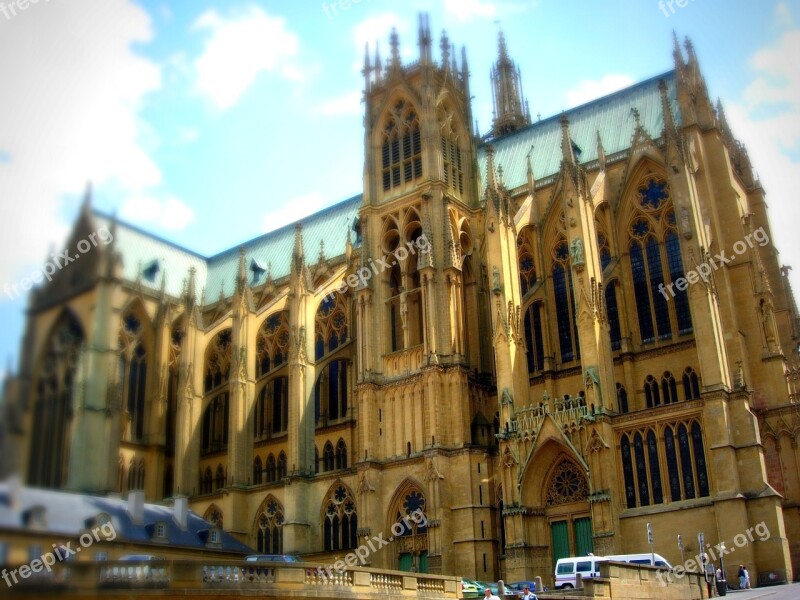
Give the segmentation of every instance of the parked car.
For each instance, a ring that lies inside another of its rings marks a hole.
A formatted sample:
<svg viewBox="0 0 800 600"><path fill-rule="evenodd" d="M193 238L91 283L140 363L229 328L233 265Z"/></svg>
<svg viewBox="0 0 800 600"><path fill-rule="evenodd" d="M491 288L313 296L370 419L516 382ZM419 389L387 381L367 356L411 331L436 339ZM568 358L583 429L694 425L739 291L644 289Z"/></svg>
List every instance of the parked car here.
<svg viewBox="0 0 800 600"><path fill-rule="evenodd" d="M611 561L626 562L634 564L641 564L671 569L672 567L661 555L649 553L639 553L637 554L615 555L610 555L605 557L606 559Z"/></svg>
<svg viewBox="0 0 800 600"><path fill-rule="evenodd" d="M496 582L486 582L478 581L477 583L484 586L484 588L488 587L494 595L503 598L517 598L519 594L508 585L504 585L504 594L501 596L499 592L499 584Z"/></svg>
<svg viewBox="0 0 800 600"><path fill-rule="evenodd" d="M258 554L256 555L249 555L245 557L245 561L250 562L275 562L294 563L301 562L296 556L288 555L266 554Z"/></svg>
<svg viewBox="0 0 800 600"><path fill-rule="evenodd" d="M484 591L486 587L478 582L461 577L463 599L464 598L480 598L484 596Z"/></svg>
<svg viewBox="0 0 800 600"><path fill-rule="evenodd" d="M555 587L562 589L576 588L576 576L580 572L582 579L592 578L599 576L599 563L603 561L608 561L609 557L595 556L589 556L562 558L558 559L555 570Z"/></svg>
<svg viewBox="0 0 800 600"><path fill-rule="evenodd" d="M516 596L520 595L523 591L525 586L527 585L532 593L536 591L542 591L540 590L536 590L536 583L533 581L520 581L506 584L506 589L513 591Z"/></svg>

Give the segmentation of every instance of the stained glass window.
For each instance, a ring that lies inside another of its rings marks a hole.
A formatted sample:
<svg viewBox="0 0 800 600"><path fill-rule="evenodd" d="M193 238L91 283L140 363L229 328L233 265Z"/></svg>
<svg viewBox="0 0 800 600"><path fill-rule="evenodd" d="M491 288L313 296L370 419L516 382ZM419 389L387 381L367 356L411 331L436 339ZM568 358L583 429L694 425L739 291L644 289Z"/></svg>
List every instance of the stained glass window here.
<svg viewBox="0 0 800 600"><path fill-rule="evenodd" d="M690 445L686 426L683 424L678 425L678 439L681 467L683 478L685 494L686 499L692 499L696 497L694 479L693 466Z"/></svg>
<svg viewBox="0 0 800 600"><path fill-rule="evenodd" d="M641 433L637 432L634 436L634 451L637 477L639 494L639 506L646 506L650 504L650 495L649 491L647 470L643 445L643 441Z"/></svg>
<svg viewBox="0 0 800 600"><path fill-rule="evenodd" d="M324 551L330 551L355 548L358 544L357 533L358 525L356 505L350 491L342 483L334 486L324 502L325 514L323 521Z"/></svg>
<svg viewBox="0 0 800 600"><path fill-rule="evenodd" d="M663 503L663 495L657 444L656 435L651 429L647 434L648 457L650 472L650 478L653 496L653 504L659 504Z"/></svg>
<svg viewBox="0 0 800 600"><path fill-rule="evenodd" d="M639 188L638 193L641 206L648 209L656 210L660 208L662 204L669 196L666 186L666 182L653 179L649 179L646 183Z"/></svg>
<svg viewBox="0 0 800 600"><path fill-rule="evenodd" d="M706 497L710 495L709 484L701 427L696 420L691 426L695 462L697 469L698 492L700 497Z"/></svg>
<svg viewBox="0 0 800 600"><path fill-rule="evenodd" d="M527 351L527 362L529 375L533 375L534 373L543 369L544 355L541 315L542 305L537 302L529 306L526 312L524 321Z"/></svg>
<svg viewBox="0 0 800 600"><path fill-rule="evenodd" d="M616 291L616 281L612 281L605 287L605 303L609 322L610 334L610 338L612 350L619 350L621 347L621 330Z"/></svg>
<svg viewBox="0 0 800 600"><path fill-rule="evenodd" d="M632 468L630 442L627 435L623 435L621 439L621 454L625 488L626 499L628 508L632 508L636 507L636 501L635 480Z"/></svg>
<svg viewBox="0 0 800 600"><path fill-rule="evenodd" d="M669 426L664 428L665 449L671 499L674 502L682 499L679 469L676 452L673 429Z"/></svg>

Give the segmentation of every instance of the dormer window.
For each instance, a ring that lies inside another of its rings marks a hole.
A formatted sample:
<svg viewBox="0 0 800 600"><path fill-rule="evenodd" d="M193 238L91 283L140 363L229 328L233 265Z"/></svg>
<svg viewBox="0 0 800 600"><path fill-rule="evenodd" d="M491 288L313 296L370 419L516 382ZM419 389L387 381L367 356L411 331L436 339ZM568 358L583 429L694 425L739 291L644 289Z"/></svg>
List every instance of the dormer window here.
<svg viewBox="0 0 800 600"><path fill-rule="evenodd" d="M35 529L45 529L47 525L46 520L46 509L42 506L34 506L23 513L23 522L28 528Z"/></svg>
<svg viewBox="0 0 800 600"><path fill-rule="evenodd" d="M166 538L167 531L167 527L165 522L158 522L155 526L155 538L161 539Z"/></svg>
<svg viewBox="0 0 800 600"><path fill-rule="evenodd" d="M142 272L142 277L149 282L155 282L157 276L161 269L160 262L159 260L154 260L144 265Z"/></svg>
<svg viewBox="0 0 800 600"><path fill-rule="evenodd" d="M266 271L266 269L263 264L258 261L251 259L249 268L252 274L252 284L256 285L260 283L263 276Z"/></svg>

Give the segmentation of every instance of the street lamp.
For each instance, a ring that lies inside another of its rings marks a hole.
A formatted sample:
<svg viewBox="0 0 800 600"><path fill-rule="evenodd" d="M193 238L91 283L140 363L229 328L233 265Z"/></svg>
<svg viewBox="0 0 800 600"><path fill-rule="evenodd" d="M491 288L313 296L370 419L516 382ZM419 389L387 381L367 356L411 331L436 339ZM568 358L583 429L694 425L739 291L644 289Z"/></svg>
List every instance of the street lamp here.
<svg viewBox="0 0 800 600"><path fill-rule="evenodd" d="M723 557L725 553L725 544L723 540L718 547L720 551L720 569L721 569L726 588L727 588L727 576L725 572L724 563Z"/></svg>

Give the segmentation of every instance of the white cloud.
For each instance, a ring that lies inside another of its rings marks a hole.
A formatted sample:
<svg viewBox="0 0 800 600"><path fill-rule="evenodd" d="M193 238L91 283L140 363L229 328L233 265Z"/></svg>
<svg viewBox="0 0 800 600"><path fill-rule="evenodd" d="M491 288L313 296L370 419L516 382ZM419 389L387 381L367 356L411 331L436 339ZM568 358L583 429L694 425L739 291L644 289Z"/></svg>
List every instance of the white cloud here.
<svg viewBox="0 0 800 600"><path fill-rule="evenodd" d="M137 195L131 197L124 202L120 209L120 217L124 220L140 225L147 224L170 230L181 230L188 226L194 219L194 210L175 196L168 195L162 198L150 195Z"/></svg>
<svg viewBox="0 0 800 600"><path fill-rule="evenodd" d="M332 116L362 114L363 110L361 103L363 93L359 90L355 90L344 94L338 97L327 100L315 108L313 112L320 115L327 116Z"/></svg>
<svg viewBox="0 0 800 600"><path fill-rule="evenodd" d="M254 82L261 72L275 72L287 79L294 80L302 79L302 71L290 62L298 54L300 46L299 37L287 29L285 19L270 16L258 6L251 6L238 14L227 18L222 16L214 9L205 12L194 22L193 29L210 33L203 52L195 61L196 85L199 91L207 96L222 110L232 107Z"/></svg>
<svg viewBox="0 0 800 600"><path fill-rule="evenodd" d="M4 81L0 102L0 158L0 228L0 282L11 281L43 259L49 246L61 247L71 225L62 220L64 196L79 197L89 179L98 187L107 182L122 190L139 190L160 185L161 174L142 139L147 128L138 115L146 96L162 85L159 66L135 52L131 46L149 43L154 34L149 16L130 0L85 0L78 5L72 2L54 2L34 4L11 20L0 19L0 81Z"/></svg>
<svg viewBox="0 0 800 600"><path fill-rule="evenodd" d="M302 196L290 200L279 208L264 215L262 222L264 231L269 232L291 223L316 212L325 207L325 203L321 193L317 192L311 192Z"/></svg>
<svg viewBox="0 0 800 600"><path fill-rule="evenodd" d="M497 5L491 2L483 2L480 0L444 0L444 6L445 12L462 22L467 21L473 18L490 19L494 17L497 13Z"/></svg>
<svg viewBox="0 0 800 600"><path fill-rule="evenodd" d="M574 107L628 87L634 83L634 79L629 76L620 74L609 74L598 80L584 80L575 88L565 93L568 107Z"/></svg>
<svg viewBox="0 0 800 600"><path fill-rule="evenodd" d="M796 58L800 52L800 28L785 32L774 45L761 49L752 56L750 63L755 72L755 78L745 91L745 104L726 104L725 111L735 136L746 144L750 158L767 193L774 241L781 252L781 263L790 264L794 262L796 268L791 279L797 283L800 272L800 238L796 231L796 225L800 220L800 207L796 201L796 182L800 180L800 162L796 158L800 149L800 72L796 67Z"/></svg>

